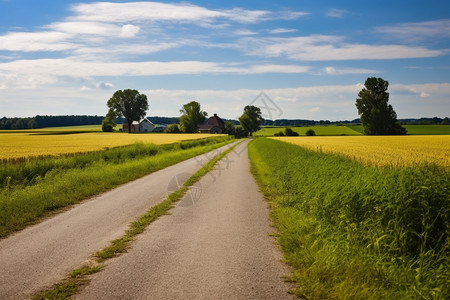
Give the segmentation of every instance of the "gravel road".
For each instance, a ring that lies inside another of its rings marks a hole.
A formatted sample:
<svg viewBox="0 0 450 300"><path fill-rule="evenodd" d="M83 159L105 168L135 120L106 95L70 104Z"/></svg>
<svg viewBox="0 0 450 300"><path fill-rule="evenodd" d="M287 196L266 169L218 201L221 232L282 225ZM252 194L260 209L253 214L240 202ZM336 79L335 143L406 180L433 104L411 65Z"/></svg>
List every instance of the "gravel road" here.
<svg viewBox="0 0 450 300"><path fill-rule="evenodd" d="M153 173L147 176L85 201L69 210L19 232L6 239L0 241L0 299L27 299L33 293L49 287L63 279L70 271L81 266L90 259L92 254L108 245L110 241L123 235L129 224L140 216L149 208L160 202L168 195L168 183L175 177L178 182L182 182L191 174L201 168L201 163L212 157L211 153L207 155L203 155ZM221 148L221 152L231 146L228 145Z"/></svg>
<svg viewBox="0 0 450 300"><path fill-rule="evenodd" d="M290 274L290 270L281 262L282 256L278 247L269 235L272 231L267 206L250 172L246 148L248 142L244 142L225 158L214 171L200 180L191 193L188 193L178 206L170 211L170 215L164 216L150 225L144 233L137 238L128 253L108 261L103 271L93 275L91 283L78 294L74 299L293 299L288 293L289 286L280 278Z"/></svg>

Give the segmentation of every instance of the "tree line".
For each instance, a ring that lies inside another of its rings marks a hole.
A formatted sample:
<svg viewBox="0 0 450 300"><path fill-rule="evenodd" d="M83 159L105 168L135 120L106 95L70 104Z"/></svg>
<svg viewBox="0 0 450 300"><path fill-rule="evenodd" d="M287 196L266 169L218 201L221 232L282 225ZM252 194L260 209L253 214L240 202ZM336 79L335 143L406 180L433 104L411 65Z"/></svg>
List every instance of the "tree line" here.
<svg viewBox="0 0 450 300"><path fill-rule="evenodd" d="M8 118L4 117L0 119L0 129L6 130L11 129L33 129L49 127L73 126L86 125L97 125L101 123L104 117L100 116L76 115L48 116L46 115L38 115L34 117L18 118Z"/></svg>

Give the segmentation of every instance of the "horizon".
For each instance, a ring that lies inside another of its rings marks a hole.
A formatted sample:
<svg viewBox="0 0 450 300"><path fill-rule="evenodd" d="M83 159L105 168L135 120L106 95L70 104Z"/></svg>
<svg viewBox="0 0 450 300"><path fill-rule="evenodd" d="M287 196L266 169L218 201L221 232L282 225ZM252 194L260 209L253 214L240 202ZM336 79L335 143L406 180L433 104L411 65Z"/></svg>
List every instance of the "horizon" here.
<svg viewBox="0 0 450 300"><path fill-rule="evenodd" d="M209 115L216 113L226 119L237 119L242 113L244 106L251 104L261 107L265 118L343 121L359 118L355 104L358 93L368 77L380 77L389 82L390 103L396 112L398 119L446 118L450 111L450 3L444 0L423 2L418 0L408 1L408 10L394 1L364 3L354 0L304 3L288 1L228 2L212 1L143 2L121 1L99 2L66 0L60 1L0 0L0 117L21 118L43 115L107 115L106 102L116 90L135 89L148 96L149 106L148 115L179 117L179 109L187 102L196 100Z"/></svg>

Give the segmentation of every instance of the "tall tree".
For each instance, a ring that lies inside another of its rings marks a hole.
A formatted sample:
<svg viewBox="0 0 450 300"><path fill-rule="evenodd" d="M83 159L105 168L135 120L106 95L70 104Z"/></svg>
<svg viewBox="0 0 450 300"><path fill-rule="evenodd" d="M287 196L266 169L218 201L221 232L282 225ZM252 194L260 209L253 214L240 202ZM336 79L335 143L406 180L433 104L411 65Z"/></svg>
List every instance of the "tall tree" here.
<svg viewBox="0 0 450 300"><path fill-rule="evenodd" d="M260 108L252 105L248 105L250 106L245 106L243 115L239 118L239 121L241 125L251 136L253 132L254 132L259 130L261 123L265 120L262 118L262 114Z"/></svg>
<svg viewBox="0 0 450 300"><path fill-rule="evenodd" d="M109 109L108 115L114 118L119 117L125 117L127 121L128 125L128 132L130 133L131 129L131 125L133 121L138 121L143 118L144 118L149 107L147 100L147 95L141 94L136 90L127 89L125 90L119 90L114 93L112 97L108 100L107 105Z"/></svg>
<svg viewBox="0 0 450 300"><path fill-rule="evenodd" d="M358 98L356 100L356 106L364 129L364 133L368 135L401 135L406 134L406 129L401 126L400 125L397 120L397 115L392 106L388 104L389 98L389 94L387 91L389 83L381 78L370 77L366 80L364 88L358 93Z"/></svg>
<svg viewBox="0 0 450 300"><path fill-rule="evenodd" d="M201 110L201 107L199 103L195 101L192 101L182 106L184 107L179 112L183 114L180 117L180 124L182 132L190 133L194 133L198 132L198 125L204 122L207 115L207 112Z"/></svg>

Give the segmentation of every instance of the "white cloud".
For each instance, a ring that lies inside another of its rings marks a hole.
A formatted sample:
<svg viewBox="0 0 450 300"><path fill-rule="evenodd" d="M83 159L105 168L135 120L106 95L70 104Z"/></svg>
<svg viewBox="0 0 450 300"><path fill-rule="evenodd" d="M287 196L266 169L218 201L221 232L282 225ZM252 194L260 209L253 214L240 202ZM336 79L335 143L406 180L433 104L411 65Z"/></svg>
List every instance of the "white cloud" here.
<svg viewBox="0 0 450 300"><path fill-rule="evenodd" d="M140 27L130 24L129 24L122 26L121 31L121 32L120 36L128 38L136 36L140 30Z"/></svg>
<svg viewBox="0 0 450 300"><path fill-rule="evenodd" d="M410 41L415 41L425 39L441 39L450 37L450 19L443 19L441 20L437 20L424 22L408 23L403 23L395 25L388 26L384 26L376 27L375 31L386 35L390 38L395 39Z"/></svg>
<svg viewBox="0 0 450 300"><path fill-rule="evenodd" d="M241 29L239 30L234 31L234 34L237 35L244 35L242 36L249 35L256 35L259 33L257 32L246 29Z"/></svg>
<svg viewBox="0 0 450 300"><path fill-rule="evenodd" d="M328 17L333 18L343 18L348 12L347 10L341 9L332 8L328 10L325 15Z"/></svg>
<svg viewBox="0 0 450 300"><path fill-rule="evenodd" d="M84 34L91 35L99 35L103 36L116 35L120 34L121 30L121 27L117 25L107 23L95 22L84 22L78 21L80 22L56 22L46 26L44 28L52 30L55 32L67 33L73 35L80 35Z"/></svg>
<svg viewBox="0 0 450 300"><path fill-rule="evenodd" d="M412 47L400 45L374 45L345 43L343 37L326 35L314 35L310 36L286 38L246 38L241 41L241 48L249 55L254 55L268 57L276 57L285 56L291 59L296 60L312 61L365 60L399 59L433 57L444 55L446 51L428 49L423 47Z"/></svg>
<svg viewBox="0 0 450 300"><path fill-rule="evenodd" d="M275 34L288 33L296 32L297 30L297 29L281 28L277 28L275 29L267 31L271 34Z"/></svg>
<svg viewBox="0 0 450 300"><path fill-rule="evenodd" d="M73 49L77 46L69 41L72 35L66 33L49 31L47 32L12 32L2 36L0 36L0 50L29 52L38 51L60 51Z"/></svg>
<svg viewBox="0 0 450 300"><path fill-rule="evenodd" d="M221 74L225 73L244 74L287 73L303 73L309 71L309 67L304 66L292 65L263 64L261 65L246 65L231 63L225 63L194 61L182 61L162 62L154 61L132 62L99 62L85 61L67 58L69 59L52 59L18 60L12 62L0 63L0 79L11 84L12 78L10 74L14 74L28 80L16 80L15 86L18 87L25 82L26 87L32 86L35 87L40 82L47 83L45 82L55 83L57 77L62 77L83 78L101 76L151 76L189 74ZM4 84L6 89L8 85Z"/></svg>
<svg viewBox="0 0 450 300"><path fill-rule="evenodd" d="M103 22L121 22L144 21L163 21L186 22L193 22L200 21L208 23L216 19L226 19L242 23L255 23L260 21L265 17L271 13L267 11L257 10L248 10L237 8L230 10L212 10L199 6L184 3L178 4L174 4L155 2L136 2L120 3L97 2L86 4L74 4L71 9L75 12L75 16L68 18L72 20Z"/></svg>
<svg viewBox="0 0 450 300"><path fill-rule="evenodd" d="M339 68L337 69L333 67L329 66L325 68L324 69L325 74L332 75L336 75L355 74L376 74L381 72L379 71L370 69L354 68Z"/></svg>

